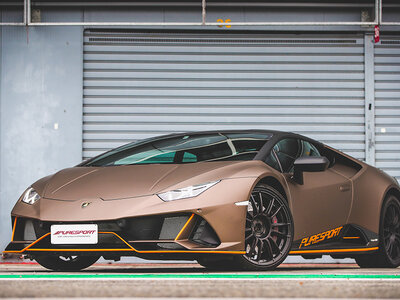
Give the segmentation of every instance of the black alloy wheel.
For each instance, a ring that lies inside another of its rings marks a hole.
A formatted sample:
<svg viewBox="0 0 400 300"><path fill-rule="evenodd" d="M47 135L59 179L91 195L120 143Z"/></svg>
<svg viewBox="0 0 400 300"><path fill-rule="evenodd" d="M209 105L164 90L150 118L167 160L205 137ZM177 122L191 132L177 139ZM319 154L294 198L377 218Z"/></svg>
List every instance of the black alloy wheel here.
<svg viewBox="0 0 400 300"><path fill-rule="evenodd" d="M287 256L292 245L294 228L292 216L286 200L280 193L270 186L260 184L255 187L251 194L246 216L245 239L246 254L242 258L241 268L252 270L270 270L276 268Z"/></svg>
<svg viewBox="0 0 400 300"><path fill-rule="evenodd" d="M400 201L395 195L390 195L386 198L382 207L379 238L379 249L376 253L361 255L355 257L357 263L360 267L367 268L395 268L400 266Z"/></svg>
<svg viewBox="0 0 400 300"><path fill-rule="evenodd" d="M400 205L398 199L395 199L398 201L393 201L394 199L389 202L386 208L383 224L383 243L389 262L395 264L400 264Z"/></svg>
<svg viewBox="0 0 400 300"><path fill-rule="evenodd" d="M383 206L383 219L381 222L381 230L380 237L381 243L380 245L382 253L384 254L381 265L383 267L388 267L395 268L400 265L400 202L398 198L392 195L387 198L387 200Z"/></svg>

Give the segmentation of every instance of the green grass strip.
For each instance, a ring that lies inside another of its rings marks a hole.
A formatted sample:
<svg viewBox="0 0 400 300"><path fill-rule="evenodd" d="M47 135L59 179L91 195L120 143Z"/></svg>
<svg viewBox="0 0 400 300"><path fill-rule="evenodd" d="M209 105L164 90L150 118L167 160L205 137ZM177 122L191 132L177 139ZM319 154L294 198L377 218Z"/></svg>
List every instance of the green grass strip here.
<svg viewBox="0 0 400 300"><path fill-rule="evenodd" d="M55 279L53 278L62 279L107 279L396 279L400 280L400 274L170 274L165 273L155 274L89 274L85 273L81 274L62 274L54 273L52 274L0 274L0 279Z"/></svg>

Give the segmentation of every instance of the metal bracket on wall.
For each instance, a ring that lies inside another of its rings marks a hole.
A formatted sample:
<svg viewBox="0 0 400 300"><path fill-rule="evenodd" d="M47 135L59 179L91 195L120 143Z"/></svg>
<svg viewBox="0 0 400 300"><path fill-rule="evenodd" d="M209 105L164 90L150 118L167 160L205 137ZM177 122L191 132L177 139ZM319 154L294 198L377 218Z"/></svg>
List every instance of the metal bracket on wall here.
<svg viewBox="0 0 400 300"><path fill-rule="evenodd" d="M365 156L365 160L368 164L375 165L375 87L374 64L374 36L369 33L364 35L364 76L365 82L364 86L365 94Z"/></svg>

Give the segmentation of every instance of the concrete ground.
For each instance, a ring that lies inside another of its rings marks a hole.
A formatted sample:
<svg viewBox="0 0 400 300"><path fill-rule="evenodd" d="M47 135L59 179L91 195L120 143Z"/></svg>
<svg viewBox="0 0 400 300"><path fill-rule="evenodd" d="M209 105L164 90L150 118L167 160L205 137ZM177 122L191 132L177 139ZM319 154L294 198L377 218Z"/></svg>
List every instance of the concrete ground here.
<svg viewBox="0 0 400 300"><path fill-rule="evenodd" d="M216 298L357 298L400 298L400 269L360 269L356 264L283 264L277 270L270 272L210 272L195 263L145 264L121 264L116 263L110 264L103 263L97 264L79 273L64 273L50 272L34 263L0 263L0 298L46 298L75 297L79 298L96 297L126 297L162 298L169 297Z"/></svg>

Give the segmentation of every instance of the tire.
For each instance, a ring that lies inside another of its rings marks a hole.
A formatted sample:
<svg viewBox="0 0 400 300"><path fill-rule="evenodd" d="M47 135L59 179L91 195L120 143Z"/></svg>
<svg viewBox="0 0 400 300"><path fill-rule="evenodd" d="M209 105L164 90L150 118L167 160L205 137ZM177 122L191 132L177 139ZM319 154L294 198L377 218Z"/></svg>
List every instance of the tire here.
<svg viewBox="0 0 400 300"><path fill-rule="evenodd" d="M56 271L79 271L88 267L94 264L99 258L99 256L65 256L67 257L61 256L37 256L33 258L42 266L48 269Z"/></svg>
<svg viewBox="0 0 400 300"><path fill-rule="evenodd" d="M395 195L389 195L385 200L382 208L380 220L379 241L379 250L375 253L356 256L355 259L358 265L362 268L397 268L400 264L400 201Z"/></svg>
<svg viewBox="0 0 400 300"><path fill-rule="evenodd" d="M355 257L356 262L359 266L361 268L375 268L379 267L376 262L377 262L377 258L372 254L368 254L370 255L360 255Z"/></svg>
<svg viewBox="0 0 400 300"><path fill-rule="evenodd" d="M261 271L272 270L282 263L289 253L293 242L294 228L293 219L287 201L279 192L269 185L259 184L253 190L250 197L246 218L245 239L246 255L234 256L233 260L236 268L243 270Z"/></svg>

